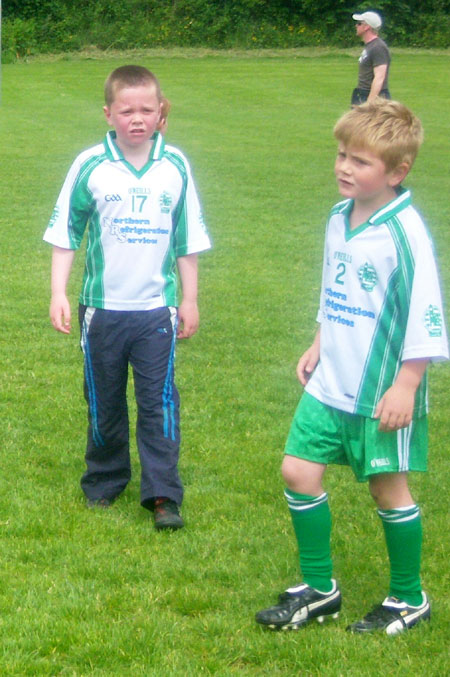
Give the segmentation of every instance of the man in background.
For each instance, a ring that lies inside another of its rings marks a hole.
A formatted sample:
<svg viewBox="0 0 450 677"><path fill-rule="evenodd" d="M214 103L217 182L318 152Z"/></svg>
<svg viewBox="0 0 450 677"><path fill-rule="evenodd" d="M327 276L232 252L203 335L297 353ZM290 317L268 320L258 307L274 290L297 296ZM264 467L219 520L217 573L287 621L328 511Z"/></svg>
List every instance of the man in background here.
<svg viewBox="0 0 450 677"><path fill-rule="evenodd" d="M353 106L368 101L372 101L378 96L391 99L388 87L388 76L391 57L387 45L378 35L379 30L382 24L382 19L376 12L368 11L360 14L353 14L353 18L356 22L356 33L364 43L365 46L359 60L358 86L353 90L351 102Z"/></svg>

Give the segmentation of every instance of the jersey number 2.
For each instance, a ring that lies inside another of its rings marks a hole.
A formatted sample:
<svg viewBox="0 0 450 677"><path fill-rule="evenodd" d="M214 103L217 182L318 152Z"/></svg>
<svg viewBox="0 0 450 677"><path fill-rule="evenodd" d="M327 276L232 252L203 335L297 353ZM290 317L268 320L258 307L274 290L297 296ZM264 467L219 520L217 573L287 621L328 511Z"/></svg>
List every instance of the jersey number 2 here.
<svg viewBox="0 0 450 677"><path fill-rule="evenodd" d="M346 271L346 267L344 263L340 263L339 265L338 263L337 270L339 271L337 275L336 274L335 283L338 284L342 285L345 283L344 282L342 278L344 277Z"/></svg>

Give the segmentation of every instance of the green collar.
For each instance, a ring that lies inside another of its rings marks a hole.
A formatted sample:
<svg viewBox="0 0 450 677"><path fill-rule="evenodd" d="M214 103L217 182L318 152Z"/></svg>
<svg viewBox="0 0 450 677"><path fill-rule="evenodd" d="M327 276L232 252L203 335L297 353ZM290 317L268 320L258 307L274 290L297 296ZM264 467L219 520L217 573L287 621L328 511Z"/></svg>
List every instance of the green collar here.
<svg viewBox="0 0 450 677"><path fill-rule="evenodd" d="M152 137L153 142L147 163L139 171L125 159L122 152L116 142L116 131L108 131L104 140L104 145L106 154L109 160L115 162L121 162L127 166L127 168L139 178L144 175L153 163L154 162L162 159L164 152L165 143L163 135L158 132L155 132Z"/></svg>
<svg viewBox="0 0 450 677"><path fill-rule="evenodd" d="M372 214L367 221L359 226L355 229L350 231L349 223L350 215L352 211L354 203L353 199L344 201L338 205L338 211L346 216L346 240L350 239L370 226L378 226L384 223L411 204L411 191L399 186L397 189L397 196L392 200Z"/></svg>

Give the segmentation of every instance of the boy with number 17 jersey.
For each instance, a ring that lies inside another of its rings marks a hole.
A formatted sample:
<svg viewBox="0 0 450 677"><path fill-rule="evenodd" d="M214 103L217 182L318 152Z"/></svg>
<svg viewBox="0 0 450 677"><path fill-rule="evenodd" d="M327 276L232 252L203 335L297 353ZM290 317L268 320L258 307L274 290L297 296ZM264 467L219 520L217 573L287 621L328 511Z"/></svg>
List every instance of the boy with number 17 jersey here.
<svg viewBox="0 0 450 677"><path fill-rule="evenodd" d="M209 240L203 222L201 210L188 163L179 150L167 145L162 134L156 133L147 164L139 172L123 161L114 132L108 132L102 143L80 154L71 167L58 199L45 239L52 244L65 249L79 249L88 222L89 224L85 271L79 303L111 310L149 310L163 306L177 306L177 280L176 259L209 246Z"/></svg>
<svg viewBox="0 0 450 677"><path fill-rule="evenodd" d="M80 154L69 171L44 238L53 245L51 319L55 330L70 333L71 312L66 290L74 256L87 229L85 270L79 302L79 316L84 363L84 389L89 415L86 468L81 484L90 506L108 507L125 488L131 477L127 399L128 367L132 365L138 414L136 436L141 465L141 505L153 511L156 529L179 529L185 525L179 511L183 496L183 487L178 471L179 445L179 396L174 380L175 338L188 338L196 332L199 320L197 302L197 254L211 247L188 161L178 149L167 145L158 130L165 124L168 110L156 76L145 68L131 65L118 68L110 74L105 84L105 116L112 129L102 143ZM177 292L178 276L181 284L181 301Z"/></svg>

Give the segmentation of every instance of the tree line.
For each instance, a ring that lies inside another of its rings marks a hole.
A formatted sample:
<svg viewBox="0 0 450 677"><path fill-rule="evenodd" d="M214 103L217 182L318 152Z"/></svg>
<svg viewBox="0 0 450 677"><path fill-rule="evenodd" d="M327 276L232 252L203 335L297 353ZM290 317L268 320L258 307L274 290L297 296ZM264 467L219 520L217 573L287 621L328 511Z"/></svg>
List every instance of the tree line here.
<svg viewBox="0 0 450 677"><path fill-rule="evenodd" d="M3 60L9 60L35 53L73 51L92 46L102 49L114 48L183 47L236 48L280 48L324 45L346 47L356 44L351 16L355 12L370 9L380 12L384 20L383 35L392 46L446 48L450 46L450 0L378 0L376 4L356 3L349 0L230 0L123 0L116 2L104 0L3 0L2 44Z"/></svg>

